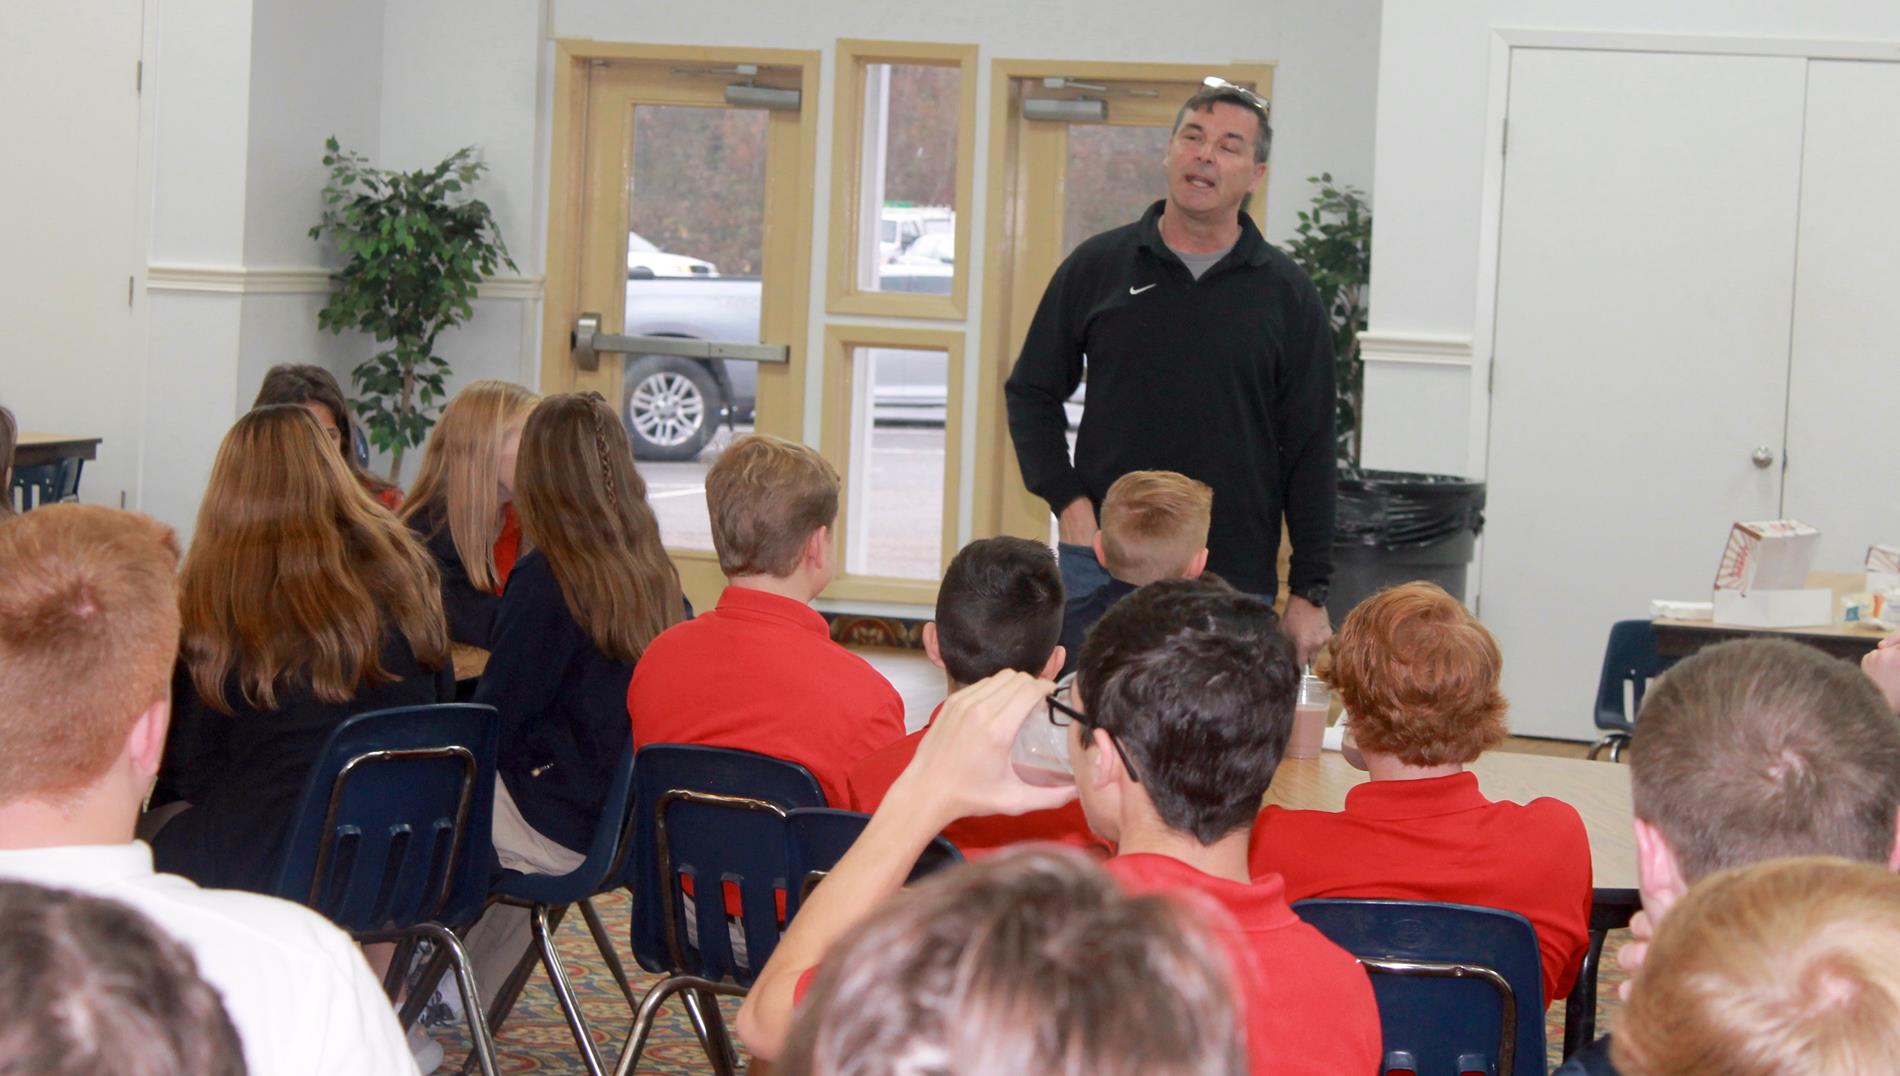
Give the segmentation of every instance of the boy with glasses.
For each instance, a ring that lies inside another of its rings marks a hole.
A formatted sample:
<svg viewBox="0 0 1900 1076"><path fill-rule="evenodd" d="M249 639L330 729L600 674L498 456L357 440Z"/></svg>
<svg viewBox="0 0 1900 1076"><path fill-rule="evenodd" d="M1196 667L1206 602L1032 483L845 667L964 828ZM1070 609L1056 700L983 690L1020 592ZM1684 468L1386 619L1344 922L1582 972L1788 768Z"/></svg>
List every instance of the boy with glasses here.
<svg viewBox="0 0 1900 1076"><path fill-rule="evenodd" d="M1232 961L1252 1071L1282 1073L1373 1073L1380 1063L1380 1028L1370 982L1355 960L1292 914L1278 876L1249 880L1246 849L1251 824L1287 741L1300 673L1291 645L1267 604L1211 579L1158 581L1129 597L1103 617L1084 649L1077 692L1055 695L1028 674L1002 673L952 697L862 837L805 905L750 994L740 1015L740 1033L754 1053L770 1059L785 1040L799 981L882 900L895 892L928 840L957 817L1048 809L1078 795L1092 830L1119 847L1106 866L1131 894L1164 893L1198 904L1220 935ZM1025 719L1067 724L1076 788L1029 786L1011 768L1010 748Z"/></svg>

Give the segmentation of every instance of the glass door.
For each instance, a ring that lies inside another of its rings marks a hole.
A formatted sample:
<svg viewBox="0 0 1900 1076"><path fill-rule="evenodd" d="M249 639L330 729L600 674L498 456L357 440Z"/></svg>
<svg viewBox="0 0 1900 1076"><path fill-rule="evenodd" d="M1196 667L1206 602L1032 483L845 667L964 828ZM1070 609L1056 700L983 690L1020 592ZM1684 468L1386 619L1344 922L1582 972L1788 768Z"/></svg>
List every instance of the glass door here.
<svg viewBox="0 0 1900 1076"><path fill-rule="evenodd" d="M562 41L557 93L555 205L550 247L548 331L543 358L543 390L594 389L616 403L661 529L695 606L710 605L723 583L713 553L703 477L731 440L754 429L796 439L803 437L803 387L809 282L809 199L814 119L809 112L817 62L815 54L757 50L652 49Z"/></svg>

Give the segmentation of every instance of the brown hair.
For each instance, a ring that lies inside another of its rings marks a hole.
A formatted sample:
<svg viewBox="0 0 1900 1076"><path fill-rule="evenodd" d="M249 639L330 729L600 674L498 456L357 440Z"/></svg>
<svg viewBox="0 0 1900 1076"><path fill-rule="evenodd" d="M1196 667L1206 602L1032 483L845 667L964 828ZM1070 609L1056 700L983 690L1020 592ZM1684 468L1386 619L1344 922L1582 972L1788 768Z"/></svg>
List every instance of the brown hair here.
<svg viewBox="0 0 1900 1076"><path fill-rule="evenodd" d="M17 446L18 432L16 419L12 412L0 405L0 494L0 519L13 514L11 483L13 464Z"/></svg>
<svg viewBox="0 0 1900 1076"><path fill-rule="evenodd" d="M479 591L499 591L499 575L492 552L502 526L502 504L499 491L501 451L508 436L521 430L538 397L523 386L500 380L481 380L464 387L446 406L427 443L418 477L399 513L405 522L419 519L447 529L471 584Z"/></svg>
<svg viewBox="0 0 1900 1076"><path fill-rule="evenodd" d="M235 672L244 701L255 709L276 710L278 688L290 683L305 685L324 702L347 702L364 683L391 681L379 658L391 620L420 665L437 670L448 658L448 639L435 562L405 526L374 502L327 445L313 417L298 405L259 407L239 419L220 446L181 575L182 653L199 696L220 712L233 713L225 682Z"/></svg>
<svg viewBox="0 0 1900 1076"><path fill-rule="evenodd" d="M1113 483L1102 503L1100 523L1106 569L1117 579L1137 585L1184 576L1196 556L1206 547L1214 492L1205 484L1172 471L1146 470L1127 473Z"/></svg>
<svg viewBox="0 0 1900 1076"><path fill-rule="evenodd" d="M1885 864L1894 846L1896 813L1900 808L1900 721L1858 667L1792 641L1739 640L1705 649L1671 668L1646 695L1630 746L1633 813L1661 831L1689 882L1719 870L1783 856L1825 854Z"/></svg>
<svg viewBox="0 0 1900 1076"><path fill-rule="evenodd" d="M722 571L726 576L763 575L784 578L797 569L802 546L817 529L833 525L838 509L840 478L834 467L813 449L799 443L768 435L754 434L739 438L723 452L706 474L706 491L714 543Z"/></svg>
<svg viewBox="0 0 1900 1076"><path fill-rule="evenodd" d="M247 1070L239 1036L215 989L201 977L190 951L132 908L98 897L14 881L0 884L0 1075L4 1076L242 1076Z"/></svg>
<svg viewBox="0 0 1900 1076"><path fill-rule="evenodd" d="M97 506L53 504L26 513L0 526L0 663L0 805L30 798L59 802L89 786L112 765L136 719L154 703L167 698L180 634L175 570L179 551L171 529L147 517Z"/></svg>
<svg viewBox="0 0 1900 1076"><path fill-rule="evenodd" d="M252 406L320 404L330 411L339 429L342 443L337 447L348 470L375 497L394 489L392 484L368 471L357 462L354 450L354 421L349 404L336 378L326 368L308 364L280 364L267 371Z"/></svg>
<svg viewBox="0 0 1900 1076"><path fill-rule="evenodd" d="M1360 749L1392 756L1409 765L1426 767L1469 762L1505 739L1508 703L1499 690L1502 659L1496 639L1461 603L1435 584L1415 582L1388 588L1361 602L1347 617L1331 646L1332 664L1325 678L1339 693L1351 719L1352 736Z"/></svg>
<svg viewBox="0 0 1900 1076"><path fill-rule="evenodd" d="M682 618L683 606L678 573L664 551L655 515L646 500L646 486L635 466L625 428L597 393L551 395L532 410L525 424L517 464L517 499L525 535L548 561L572 616L601 652L614 661L636 662L655 636Z"/></svg>
<svg viewBox="0 0 1900 1076"><path fill-rule="evenodd" d="M1613 1063L1627 1076L1660 1076L1677 1073L1722 1073L1734 1076L1776 1076L1900 1072L1900 963L1900 877L1874 866L1824 856L1773 861L1717 874L1698 884L1662 919L1611 1038Z"/></svg>
<svg viewBox="0 0 1900 1076"><path fill-rule="evenodd" d="M1237 1076L1247 1071L1225 962L1215 941L1187 909L1162 896L1131 897L1080 852L1045 846L1009 850L951 870L887 905L826 959L796 1021L778 1070L794 1076L871 1076L1030 1073L1101 1076Z"/></svg>

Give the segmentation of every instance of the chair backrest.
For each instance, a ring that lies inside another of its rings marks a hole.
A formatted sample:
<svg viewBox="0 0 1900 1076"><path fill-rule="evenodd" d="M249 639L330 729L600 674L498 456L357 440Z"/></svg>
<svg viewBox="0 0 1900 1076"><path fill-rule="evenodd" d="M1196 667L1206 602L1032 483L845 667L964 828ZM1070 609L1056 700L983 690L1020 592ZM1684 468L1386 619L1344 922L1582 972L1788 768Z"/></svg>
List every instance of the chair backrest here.
<svg viewBox="0 0 1900 1076"><path fill-rule="evenodd" d="M791 878L785 817L792 808L824 806L824 796L815 778L803 765L749 752L692 745L660 744L641 747L634 762L635 831L624 877L633 892L631 946L635 958L648 972L689 974L749 986L775 947L782 926L779 908ZM746 957L740 961L728 937L726 893L736 889ZM687 934L688 895L683 880L691 880L694 934Z"/></svg>
<svg viewBox="0 0 1900 1076"><path fill-rule="evenodd" d="M387 932L430 921L457 927L474 922L485 906L494 860L491 830L499 723L494 707L474 704L440 704L379 710L350 717L332 733L307 782L290 827L275 894L316 909L346 930L362 934Z"/></svg>
<svg viewBox="0 0 1900 1076"><path fill-rule="evenodd" d="M612 772L599 808L599 817L583 863L566 875L543 875L508 872L498 890L510 896L550 905L570 904L619 885L630 852L634 828L632 791L634 768L633 746L630 738L619 765Z"/></svg>
<svg viewBox="0 0 1900 1076"><path fill-rule="evenodd" d="M1657 648L1657 637L1652 622L1645 620L1623 620L1612 625L1600 675L1594 715L1596 727L1607 730L1629 732L1642 702L1648 683L1672 666L1677 659L1660 657ZM1630 700L1626 709L1625 684L1629 685Z"/></svg>
<svg viewBox="0 0 1900 1076"><path fill-rule="evenodd" d="M829 808L804 808L789 812L786 822L790 842L789 877L792 883L787 900L787 919L793 917L812 887L832 869L861 834L870 816L860 812ZM932 840L912 868L906 884L911 884L941 869L964 861L964 857L952 842L940 835Z"/></svg>
<svg viewBox="0 0 1900 1076"><path fill-rule="evenodd" d="M66 458L53 463L15 468L8 494L10 498L18 491L18 508L23 511L46 504L59 503L77 499L77 492L84 461L76 458Z"/></svg>
<svg viewBox="0 0 1900 1076"><path fill-rule="evenodd" d="M1469 905L1412 901L1319 899L1296 902L1294 912L1368 967L1380 1011L1385 1055L1380 1072L1409 1071L1421 1076L1458 1076L1467 1072L1502 1076L1542 1076L1547 1071L1541 972L1536 933L1529 921L1517 913Z"/></svg>

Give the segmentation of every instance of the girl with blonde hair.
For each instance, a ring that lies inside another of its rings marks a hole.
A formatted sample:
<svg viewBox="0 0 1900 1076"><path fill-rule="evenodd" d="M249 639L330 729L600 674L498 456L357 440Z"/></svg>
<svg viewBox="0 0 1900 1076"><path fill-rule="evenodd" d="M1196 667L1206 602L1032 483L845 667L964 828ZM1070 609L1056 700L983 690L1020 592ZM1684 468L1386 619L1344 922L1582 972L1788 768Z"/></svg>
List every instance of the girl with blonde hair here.
<svg viewBox="0 0 1900 1076"><path fill-rule="evenodd" d="M193 804L166 823L152 840L159 867L211 886L265 891L275 876L291 811L312 766L333 729L351 715L380 708L453 700L454 686L436 570L428 554L404 526L372 500L305 408L288 405L260 407L240 418L221 444L180 576L181 656L173 691L173 720L161 777L161 796Z"/></svg>
<svg viewBox="0 0 1900 1076"><path fill-rule="evenodd" d="M525 537L533 548L517 563L495 615L490 658L474 700L497 707L502 721L494 834L503 867L539 873L563 873L579 865L597 822L597 806L610 774L628 748L631 732L626 699L635 664L652 640L686 613L677 573L666 553L621 421L597 394L552 395L534 407L524 426L519 449L517 500Z"/></svg>
<svg viewBox="0 0 1900 1076"><path fill-rule="evenodd" d="M417 481L410 491L400 516L433 553L442 579L442 598L452 641L486 648L499 597L521 550L521 527L514 499L517 455L522 429L538 397L528 389L506 381L482 379L464 388L448 403L426 447Z"/></svg>

